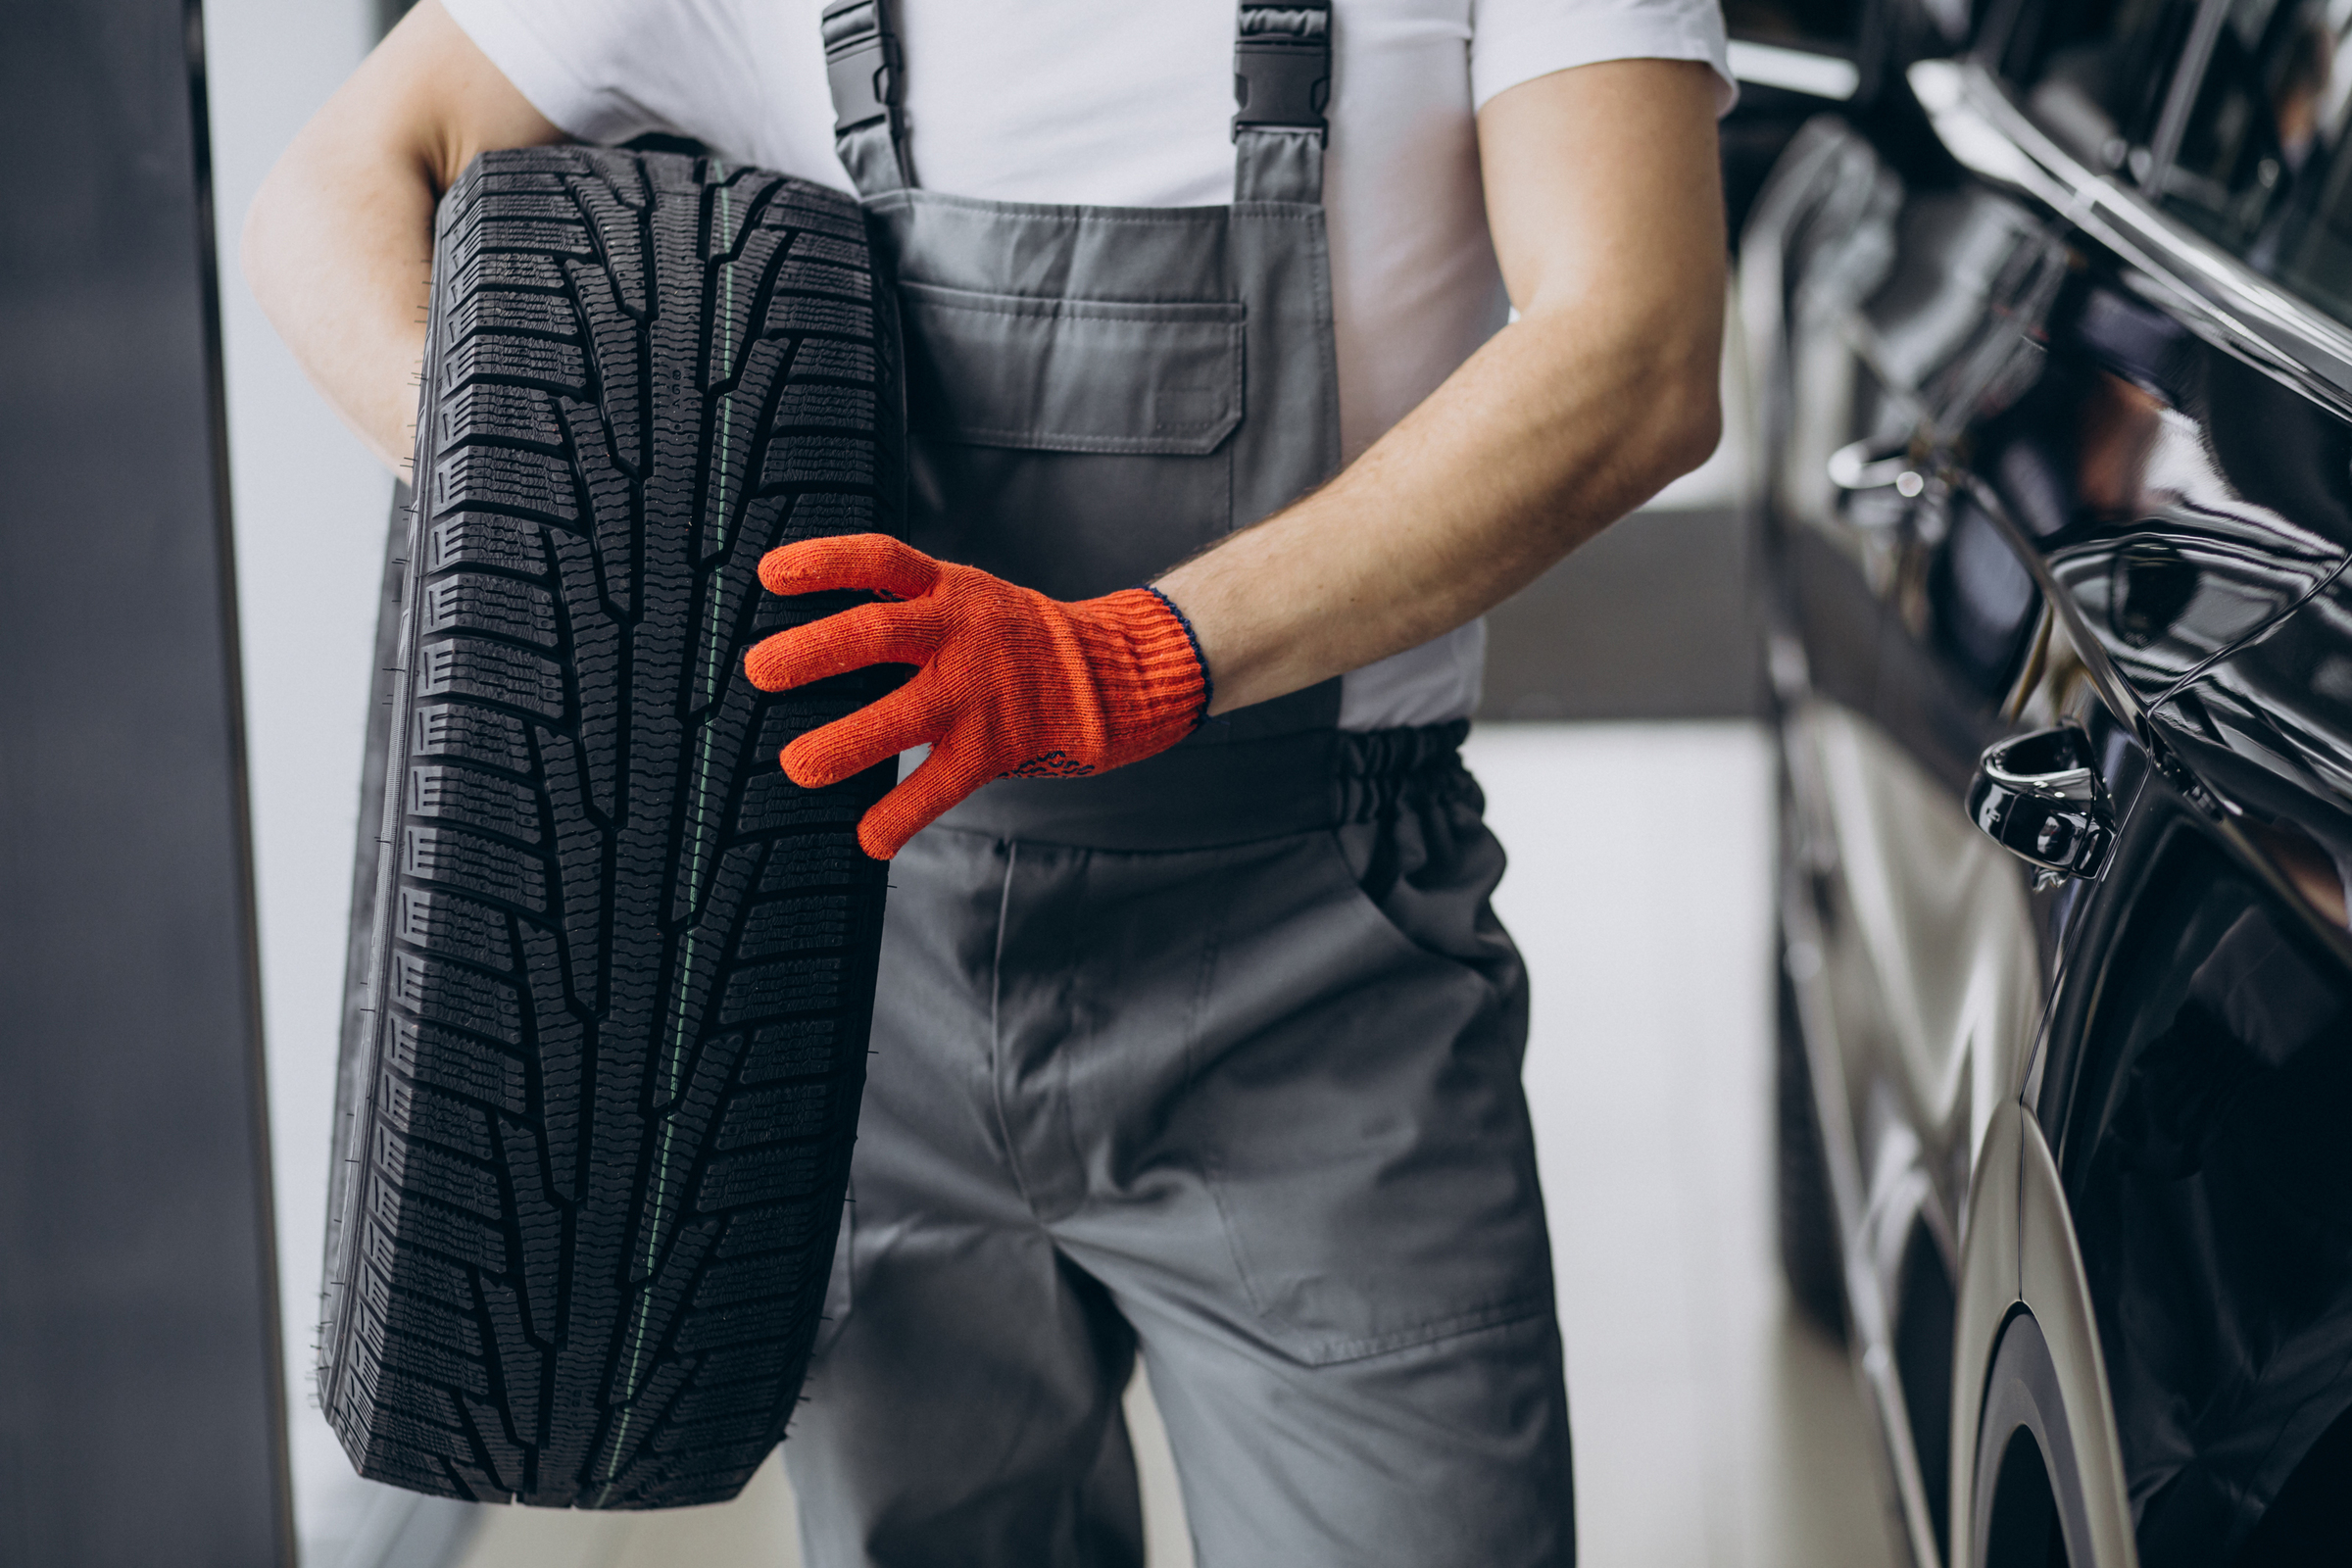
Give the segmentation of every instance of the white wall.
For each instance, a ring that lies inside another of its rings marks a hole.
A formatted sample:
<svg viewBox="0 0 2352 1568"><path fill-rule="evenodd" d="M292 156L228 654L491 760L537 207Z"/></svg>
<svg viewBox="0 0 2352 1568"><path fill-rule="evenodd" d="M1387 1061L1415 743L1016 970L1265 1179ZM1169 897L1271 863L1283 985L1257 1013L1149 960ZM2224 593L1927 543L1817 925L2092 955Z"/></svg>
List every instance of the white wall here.
<svg viewBox="0 0 2352 1568"><path fill-rule="evenodd" d="M284 145L363 56L372 26L368 0L208 0L205 12L232 484L258 884L265 1020L298 1529L311 1568L332 1568L372 1488L357 1480L312 1401L311 1375L351 862L379 566L391 487L389 477L314 393L255 304L236 264L236 238L257 185Z"/></svg>

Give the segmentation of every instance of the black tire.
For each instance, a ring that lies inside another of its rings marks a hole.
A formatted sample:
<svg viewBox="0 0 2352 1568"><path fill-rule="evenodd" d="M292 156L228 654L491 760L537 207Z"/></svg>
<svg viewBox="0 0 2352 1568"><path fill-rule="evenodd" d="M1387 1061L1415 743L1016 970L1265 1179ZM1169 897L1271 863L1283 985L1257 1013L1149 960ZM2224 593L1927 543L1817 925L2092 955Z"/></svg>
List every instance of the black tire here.
<svg viewBox="0 0 2352 1568"><path fill-rule="evenodd" d="M896 777L893 763L818 793L792 787L775 762L787 739L882 695L904 671L869 670L779 697L750 687L740 658L752 638L843 607L845 596L781 603L758 589L760 555L795 538L903 529L904 414L896 312L872 269L857 203L807 183L681 156L563 148L486 154L442 203L380 824L367 946L368 988L332 1198L319 1397L363 1475L431 1494L560 1506L643 1508L730 1498L781 1438L810 1352L833 1252L864 1067L887 869L858 852L854 824Z"/></svg>
<svg viewBox="0 0 2352 1568"><path fill-rule="evenodd" d="M1776 1046L1776 1161L1777 1230L1781 1265L1792 1298L1804 1316L1841 1344L1846 1336L1846 1318L1841 1250L1814 1091L1792 981L1787 972L1784 943L1775 950L1779 957Z"/></svg>

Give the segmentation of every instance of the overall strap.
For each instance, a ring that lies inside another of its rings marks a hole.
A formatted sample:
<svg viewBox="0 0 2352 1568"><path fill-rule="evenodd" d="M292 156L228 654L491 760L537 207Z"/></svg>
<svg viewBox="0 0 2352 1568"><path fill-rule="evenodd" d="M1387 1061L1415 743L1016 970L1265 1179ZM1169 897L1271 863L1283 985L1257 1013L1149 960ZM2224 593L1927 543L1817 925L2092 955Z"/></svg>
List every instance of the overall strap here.
<svg viewBox="0 0 2352 1568"><path fill-rule="evenodd" d="M836 116L835 134L837 154L861 197L869 197L916 185L907 152L903 110L903 50L885 0L833 0L822 12L820 24L825 52L829 89Z"/></svg>
<svg viewBox="0 0 2352 1568"><path fill-rule="evenodd" d="M1240 0L1235 60L1236 114L1231 126L1236 148L1236 201L1282 201L1320 204L1331 75L1330 0L1291 0L1281 5Z"/></svg>

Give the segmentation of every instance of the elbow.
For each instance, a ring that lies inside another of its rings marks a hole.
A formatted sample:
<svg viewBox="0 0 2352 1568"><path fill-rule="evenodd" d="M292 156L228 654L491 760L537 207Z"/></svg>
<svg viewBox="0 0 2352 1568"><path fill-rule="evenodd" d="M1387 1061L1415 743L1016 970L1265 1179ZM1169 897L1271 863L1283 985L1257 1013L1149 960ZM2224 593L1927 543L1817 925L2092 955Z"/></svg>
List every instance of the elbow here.
<svg viewBox="0 0 2352 1568"><path fill-rule="evenodd" d="M1714 455L1724 435L1724 419L1716 368L1708 366L1704 374L1685 375L1673 401L1675 412L1665 445L1666 483L1697 468Z"/></svg>
<svg viewBox="0 0 2352 1568"><path fill-rule="evenodd" d="M1680 357L1658 376L1659 394L1651 402L1654 421L1651 435L1649 488L1652 493L1703 465L1716 453L1725 429L1715 345Z"/></svg>

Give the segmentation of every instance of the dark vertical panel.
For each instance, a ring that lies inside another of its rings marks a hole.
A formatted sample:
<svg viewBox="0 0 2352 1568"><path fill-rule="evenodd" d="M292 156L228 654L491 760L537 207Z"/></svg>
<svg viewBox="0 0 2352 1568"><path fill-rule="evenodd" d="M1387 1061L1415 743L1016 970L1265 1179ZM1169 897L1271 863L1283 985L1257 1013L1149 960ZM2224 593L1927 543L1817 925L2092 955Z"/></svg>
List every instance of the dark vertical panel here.
<svg viewBox="0 0 2352 1568"><path fill-rule="evenodd" d="M247 1568L291 1560L239 705L197 15L189 0L77 0L0 6L0 136L10 167L0 229L0 1562L53 1568Z"/></svg>

